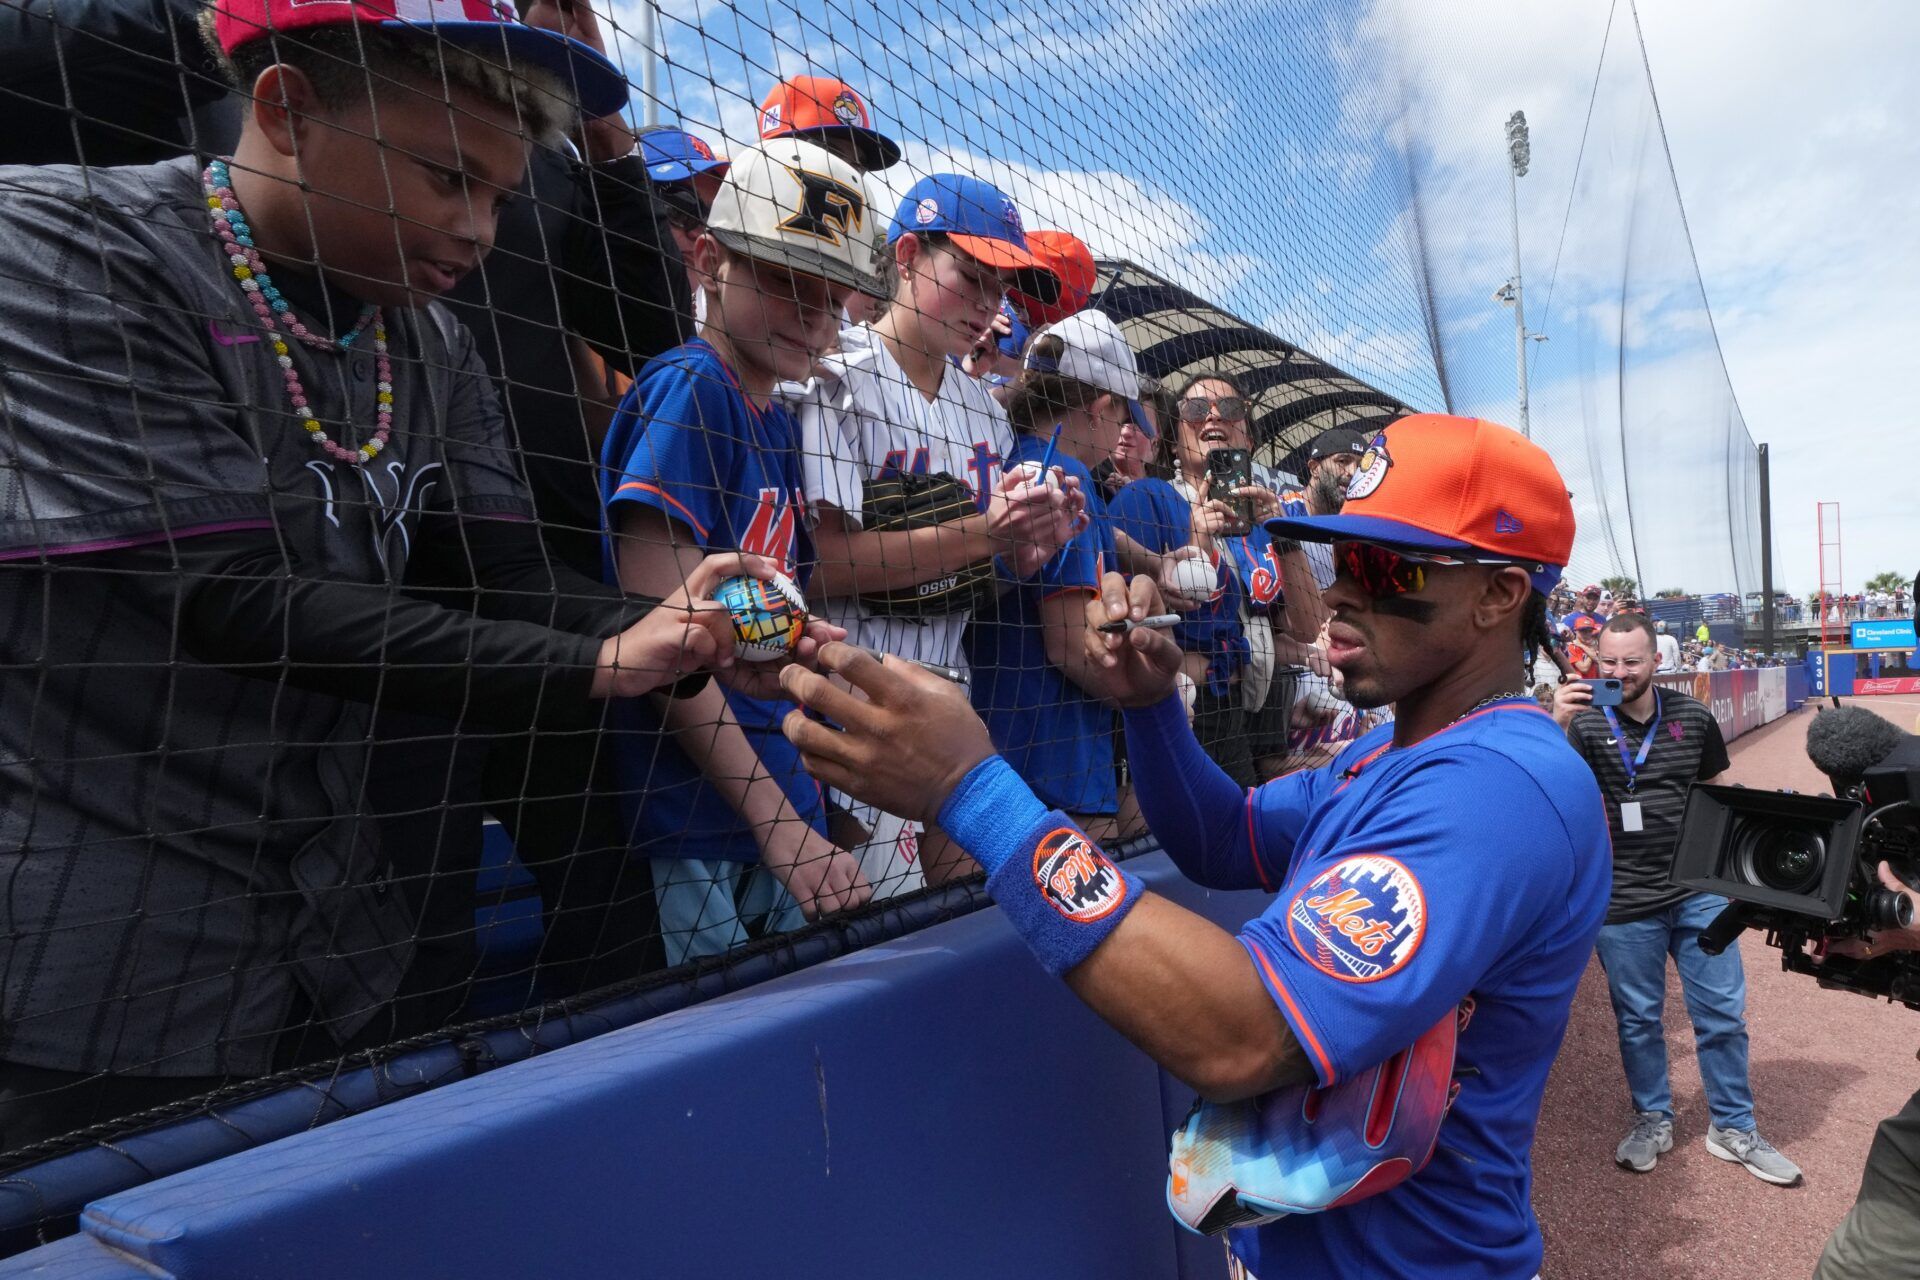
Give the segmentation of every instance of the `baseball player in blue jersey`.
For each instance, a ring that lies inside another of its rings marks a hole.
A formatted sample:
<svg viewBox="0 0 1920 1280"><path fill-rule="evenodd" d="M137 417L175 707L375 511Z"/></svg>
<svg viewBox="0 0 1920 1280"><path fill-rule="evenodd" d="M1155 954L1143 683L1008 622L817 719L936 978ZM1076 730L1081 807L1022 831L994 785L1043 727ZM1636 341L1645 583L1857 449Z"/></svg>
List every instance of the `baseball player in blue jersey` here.
<svg viewBox="0 0 1920 1280"><path fill-rule="evenodd" d="M1275 536L1332 542L1335 551L1330 654L1357 706L1396 705L1396 719L1348 746L1327 768L1241 789L1202 754L1173 691L1181 655L1170 637L1148 626L1091 635L1124 715L1142 811L1183 873L1206 886L1272 891L1271 905L1235 935L1154 895L1018 781L963 700L935 680L837 644L823 647L821 663L866 693L864 702L817 673L790 670L782 678L796 701L837 721L840 731L792 713L784 726L812 773L872 803L935 821L988 871L988 889L1044 967L1204 1100L1174 1140L1169 1207L1194 1230L1223 1231L1244 1275L1352 1280L1527 1280L1540 1270L1542 1242L1530 1208L1530 1150L1542 1092L1610 893L1611 870L1601 798L1589 772L1526 692L1524 650L1542 639L1544 601L1571 551L1575 521L1563 482L1546 453L1511 430L1485 422L1423 414L1399 420L1371 440L1339 516L1275 518ZM1090 623L1133 622L1160 610L1154 584L1107 575Z"/></svg>

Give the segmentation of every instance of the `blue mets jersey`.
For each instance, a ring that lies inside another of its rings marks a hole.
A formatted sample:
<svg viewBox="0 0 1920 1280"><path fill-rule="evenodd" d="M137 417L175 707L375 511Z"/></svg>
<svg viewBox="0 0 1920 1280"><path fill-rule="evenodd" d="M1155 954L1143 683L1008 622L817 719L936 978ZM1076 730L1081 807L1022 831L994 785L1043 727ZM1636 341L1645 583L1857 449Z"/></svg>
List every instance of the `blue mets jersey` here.
<svg viewBox="0 0 1920 1280"><path fill-rule="evenodd" d="M1217 540L1230 559L1233 571L1245 595L1252 613L1265 616L1284 597L1282 572L1278 561L1278 554L1271 536L1263 527L1257 526L1244 536L1223 538Z"/></svg>
<svg viewBox="0 0 1920 1280"><path fill-rule="evenodd" d="M769 557L804 588L814 556L804 519L797 426L777 400L764 409L753 407L714 348L697 338L650 361L623 399L603 447L601 487L610 526L618 527L620 503L639 503L663 511L709 551L737 550ZM644 699L628 699L614 710L621 733L614 757L623 795L633 798L635 849L650 856L757 862L759 848L742 820L661 728L659 718ZM728 705L771 775L779 781L798 813L824 832L824 819L819 786L800 766L797 752L780 731L780 722L794 704L761 700L728 689Z"/></svg>
<svg viewBox="0 0 1920 1280"><path fill-rule="evenodd" d="M1410 1044L1469 996L1475 1009L1458 1045L1460 1092L1428 1167L1403 1185L1346 1207L1237 1231L1232 1245L1251 1273L1266 1280L1289 1275L1527 1280L1541 1267L1541 1239L1530 1205L1530 1149L1547 1076L1566 1029L1570 1004L1606 910L1612 882L1606 818L1597 784L1552 720L1530 701L1512 700L1480 711L1418 743L1394 750L1391 724L1365 734L1323 769L1280 779L1248 793L1244 830L1224 877L1275 892L1271 907L1244 928L1240 941L1324 1085L1364 1070Z"/></svg>
<svg viewBox="0 0 1920 1280"><path fill-rule="evenodd" d="M1001 754L1047 805L1078 814L1110 814L1117 811L1112 708L1069 681L1048 659L1042 627L1042 602L1061 593L1073 593L1079 602L1097 592L1101 574L1116 566L1114 539L1100 489L1084 464L1056 453L1055 465L1079 479L1091 522L1044 565L1036 577L1001 596L997 617L974 620L965 640L973 673L972 698ZM1047 440L1023 434L1006 460L1007 467L1045 456Z"/></svg>

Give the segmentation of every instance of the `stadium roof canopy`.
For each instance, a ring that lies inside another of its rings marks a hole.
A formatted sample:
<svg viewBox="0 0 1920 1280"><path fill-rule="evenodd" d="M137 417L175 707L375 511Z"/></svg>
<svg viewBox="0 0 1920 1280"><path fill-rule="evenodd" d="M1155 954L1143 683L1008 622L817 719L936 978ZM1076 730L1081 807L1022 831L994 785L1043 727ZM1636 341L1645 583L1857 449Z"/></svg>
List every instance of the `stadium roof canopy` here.
<svg viewBox="0 0 1920 1280"><path fill-rule="evenodd" d="M1115 321L1137 356L1143 373L1175 388L1189 375L1215 371L1232 376L1254 403L1252 425L1258 458L1298 476L1303 470L1296 452L1318 433L1334 425L1361 424L1378 427L1413 410L1397 399L1265 330L1127 260L1099 260L1096 306Z"/></svg>

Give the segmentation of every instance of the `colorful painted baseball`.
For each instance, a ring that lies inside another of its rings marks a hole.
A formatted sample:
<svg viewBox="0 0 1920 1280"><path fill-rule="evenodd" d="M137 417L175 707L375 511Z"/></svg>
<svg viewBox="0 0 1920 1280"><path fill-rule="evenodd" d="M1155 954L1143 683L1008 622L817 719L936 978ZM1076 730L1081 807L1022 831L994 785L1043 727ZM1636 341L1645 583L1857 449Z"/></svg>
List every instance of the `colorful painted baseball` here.
<svg viewBox="0 0 1920 1280"><path fill-rule="evenodd" d="M716 588L714 598L728 609L736 638L736 653L740 658L754 662L774 661L791 655L800 638L807 618L805 601L796 585L783 574L775 573L769 581L742 575L726 579Z"/></svg>

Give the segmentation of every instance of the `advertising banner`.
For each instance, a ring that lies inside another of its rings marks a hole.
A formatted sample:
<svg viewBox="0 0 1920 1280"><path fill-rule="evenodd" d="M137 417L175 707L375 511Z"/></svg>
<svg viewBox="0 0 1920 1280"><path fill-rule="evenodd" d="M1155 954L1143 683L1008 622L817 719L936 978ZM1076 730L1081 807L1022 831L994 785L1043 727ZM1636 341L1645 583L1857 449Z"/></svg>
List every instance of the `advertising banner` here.
<svg viewBox="0 0 1920 1280"><path fill-rule="evenodd" d="M1784 716L1788 711L1787 668L1767 668L1757 672L1759 679L1759 723L1763 724Z"/></svg>
<svg viewBox="0 0 1920 1280"><path fill-rule="evenodd" d="M1920 640L1916 636L1916 628L1914 619L1856 620L1850 624L1850 647L1857 649L1893 649L1912 650L1920 646Z"/></svg>
<svg viewBox="0 0 1920 1280"><path fill-rule="evenodd" d="M1855 695L1920 694L1920 677L1910 676L1901 677L1855 678L1852 691Z"/></svg>

